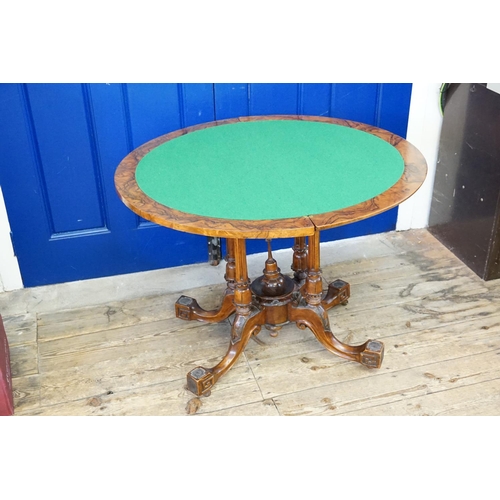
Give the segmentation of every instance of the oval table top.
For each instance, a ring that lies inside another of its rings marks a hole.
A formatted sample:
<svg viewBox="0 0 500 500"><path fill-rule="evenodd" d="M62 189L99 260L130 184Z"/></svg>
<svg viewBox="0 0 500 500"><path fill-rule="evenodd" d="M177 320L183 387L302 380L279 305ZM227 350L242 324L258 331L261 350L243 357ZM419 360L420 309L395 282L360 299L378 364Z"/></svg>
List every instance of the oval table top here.
<svg viewBox="0 0 500 500"><path fill-rule="evenodd" d="M310 116L273 115L223 120L185 128L157 138L141 146L125 157L115 172L115 184L119 195L125 205L142 217L173 229L204 235L234 238L265 238L309 236L317 229L327 229L370 217L396 206L413 194L423 183L428 169L423 155L406 140L383 129L352 121Z"/></svg>

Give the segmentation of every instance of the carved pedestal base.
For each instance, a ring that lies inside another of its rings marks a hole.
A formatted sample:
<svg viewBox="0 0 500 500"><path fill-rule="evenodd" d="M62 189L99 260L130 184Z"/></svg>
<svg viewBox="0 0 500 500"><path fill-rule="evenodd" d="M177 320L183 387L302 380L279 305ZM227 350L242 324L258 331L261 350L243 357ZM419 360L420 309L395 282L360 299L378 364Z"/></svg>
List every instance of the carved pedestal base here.
<svg viewBox="0 0 500 500"><path fill-rule="evenodd" d="M370 340L361 345L353 346L343 343L334 336L331 330L327 311L336 305L346 305L351 294L348 282L338 279L329 284L325 293L322 288L321 273L319 266L319 236L309 237L310 252L306 251L305 238L297 238L294 248L293 279L282 274L271 254L270 243L268 259L265 264L264 274L250 283L247 274L245 246L245 240L228 240L228 253L226 271L227 289L220 308L212 311L206 311L199 306L195 299L182 295L175 304L176 316L181 319L209 322L219 322L236 313L232 325L229 349L223 359L214 368L196 367L187 374L187 386L190 391L199 396L208 396L217 380L233 365L245 348L252 335L258 334L262 326L271 331L271 336L276 336L278 331L286 324L294 321L299 328L309 328L321 344L329 351L343 358L357 362L369 368L380 368L383 359L384 347L380 341Z"/></svg>

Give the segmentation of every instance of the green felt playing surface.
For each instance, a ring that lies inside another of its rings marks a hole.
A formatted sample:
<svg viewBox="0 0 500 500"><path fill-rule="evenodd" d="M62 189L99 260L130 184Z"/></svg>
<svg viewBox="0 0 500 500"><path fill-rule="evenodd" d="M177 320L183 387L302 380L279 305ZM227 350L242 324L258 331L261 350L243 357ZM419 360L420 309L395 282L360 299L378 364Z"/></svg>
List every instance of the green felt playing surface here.
<svg viewBox="0 0 500 500"><path fill-rule="evenodd" d="M184 212L209 217L249 220L276 219L314 215L348 207L367 200L384 192L398 181L404 170L404 161L396 149L378 137L355 129L321 122L290 120L272 120L242 122L217 126L196 131L164 143L147 154L139 163L136 170L136 180L141 190L157 202Z"/></svg>

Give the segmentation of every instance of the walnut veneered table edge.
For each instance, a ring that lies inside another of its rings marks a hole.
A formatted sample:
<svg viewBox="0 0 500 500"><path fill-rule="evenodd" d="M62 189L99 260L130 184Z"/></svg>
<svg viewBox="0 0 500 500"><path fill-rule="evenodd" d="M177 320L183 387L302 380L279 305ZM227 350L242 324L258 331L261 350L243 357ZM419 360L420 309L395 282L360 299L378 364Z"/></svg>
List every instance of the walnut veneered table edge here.
<svg viewBox="0 0 500 500"><path fill-rule="evenodd" d="M237 118L206 123L178 130L149 141L127 155L118 166L115 173L115 184L118 195L126 206L141 217L166 227L190 233L227 238L226 277L227 287L220 308L210 311L203 310L193 298L181 296L175 306L177 318L188 320L195 320L212 323L224 320L234 314L228 351L221 361L212 368L196 367L187 374L188 389L197 395L209 395L216 381L231 368L245 348L252 335L257 335L264 325L274 336L286 323L295 322L300 329L309 328L324 347L340 357L358 362L369 368L381 367L384 351L382 341L368 340L363 345L352 346L342 343L332 334L327 311L338 304L346 304L350 296L349 284L337 278L323 291L320 263L320 231L358 221L378 214L397 206L415 193L426 179L427 167L425 159L418 149L404 139L381 128L353 121L323 117L296 115L272 115ZM289 218L258 220L240 220L202 216L184 212L164 205L149 197L139 186L136 180L136 170L139 163L149 152L161 145L190 133L212 127L243 122L267 121L270 120L295 120L326 123L356 129L380 138L398 151L404 162L403 173L396 182L382 193L352 206L322 213ZM268 254L263 275L251 282L248 276L245 239L256 238L268 240ZM269 239L295 237L292 266L293 278L283 275L272 256Z"/></svg>

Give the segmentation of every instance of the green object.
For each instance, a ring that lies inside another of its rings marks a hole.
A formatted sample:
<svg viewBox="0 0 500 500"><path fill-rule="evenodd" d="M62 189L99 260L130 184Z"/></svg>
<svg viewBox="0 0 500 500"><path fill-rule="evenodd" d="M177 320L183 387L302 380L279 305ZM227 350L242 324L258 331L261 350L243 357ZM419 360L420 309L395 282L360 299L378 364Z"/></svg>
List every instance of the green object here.
<svg viewBox="0 0 500 500"><path fill-rule="evenodd" d="M141 190L154 200L168 207L192 214L218 218L252 220L277 219L313 215L349 207L379 195L396 183L403 173L404 163L398 151L385 141L368 133L346 127L320 122L289 120L270 120L233 123L198 130L162 144L144 156L137 166L136 180Z"/></svg>

